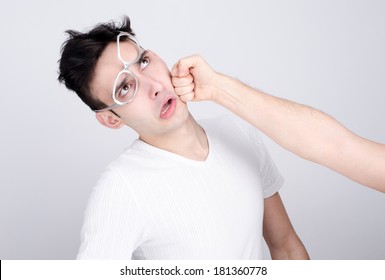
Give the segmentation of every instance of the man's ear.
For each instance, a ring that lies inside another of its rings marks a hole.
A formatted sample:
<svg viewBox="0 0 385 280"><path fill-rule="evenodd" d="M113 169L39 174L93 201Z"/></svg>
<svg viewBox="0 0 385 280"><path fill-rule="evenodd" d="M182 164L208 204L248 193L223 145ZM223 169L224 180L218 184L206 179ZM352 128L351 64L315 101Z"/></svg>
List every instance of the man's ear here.
<svg viewBox="0 0 385 280"><path fill-rule="evenodd" d="M125 125L120 118L113 114L112 112L106 111L107 112L102 112L96 113L96 117L99 122L103 125L109 128L116 129L120 128Z"/></svg>

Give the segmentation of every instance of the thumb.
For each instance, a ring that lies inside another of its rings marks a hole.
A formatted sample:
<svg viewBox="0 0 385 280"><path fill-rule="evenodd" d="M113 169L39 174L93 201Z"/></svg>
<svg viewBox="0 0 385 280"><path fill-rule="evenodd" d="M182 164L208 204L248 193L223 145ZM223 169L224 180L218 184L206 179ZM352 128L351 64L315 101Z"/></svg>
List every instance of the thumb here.
<svg viewBox="0 0 385 280"><path fill-rule="evenodd" d="M195 67L196 66L198 62L196 54L191 56L179 59L179 61L175 64L174 65L171 70L171 75L173 76L180 77L184 77L190 74L190 69Z"/></svg>

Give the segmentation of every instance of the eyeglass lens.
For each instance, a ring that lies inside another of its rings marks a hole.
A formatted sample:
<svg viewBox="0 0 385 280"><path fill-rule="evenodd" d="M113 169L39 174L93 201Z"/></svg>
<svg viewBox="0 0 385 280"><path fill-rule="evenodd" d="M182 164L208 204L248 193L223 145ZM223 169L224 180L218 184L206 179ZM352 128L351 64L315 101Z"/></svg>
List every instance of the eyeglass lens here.
<svg viewBox="0 0 385 280"><path fill-rule="evenodd" d="M115 97L118 101L122 102L126 102L132 99L134 96L136 92L137 88L137 81L135 77L128 72L127 71L123 71L118 74L117 78L117 82L114 91Z"/></svg>

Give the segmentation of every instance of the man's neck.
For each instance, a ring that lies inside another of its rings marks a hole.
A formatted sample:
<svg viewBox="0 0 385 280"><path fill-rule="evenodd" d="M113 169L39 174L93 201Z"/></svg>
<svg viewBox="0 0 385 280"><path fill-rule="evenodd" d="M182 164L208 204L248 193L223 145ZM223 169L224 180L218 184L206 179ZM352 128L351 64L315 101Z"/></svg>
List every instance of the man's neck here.
<svg viewBox="0 0 385 280"><path fill-rule="evenodd" d="M139 138L143 141L151 145L164 150L174 153L192 160L203 161L207 158L209 151L209 145L207 137L205 132L203 129L190 114L189 115L185 123L180 127L166 134L160 136L152 137L140 136Z"/></svg>

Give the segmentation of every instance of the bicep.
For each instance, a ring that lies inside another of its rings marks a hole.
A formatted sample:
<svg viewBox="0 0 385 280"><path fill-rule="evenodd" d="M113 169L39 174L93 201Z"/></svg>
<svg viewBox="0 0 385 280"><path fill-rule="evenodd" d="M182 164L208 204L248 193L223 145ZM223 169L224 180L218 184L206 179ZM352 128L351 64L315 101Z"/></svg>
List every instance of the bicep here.
<svg viewBox="0 0 385 280"><path fill-rule="evenodd" d="M266 199L265 198L264 226L263 234L273 259L309 259L309 256L305 248L295 232L292 226L283 204L278 192L272 196Z"/></svg>
<svg viewBox="0 0 385 280"><path fill-rule="evenodd" d="M265 199L264 204L263 234L266 241L269 246L279 246L281 242L285 242L286 238L292 234L295 233L288 216L285 208L278 192L270 197Z"/></svg>

